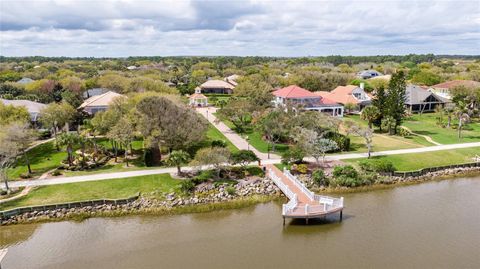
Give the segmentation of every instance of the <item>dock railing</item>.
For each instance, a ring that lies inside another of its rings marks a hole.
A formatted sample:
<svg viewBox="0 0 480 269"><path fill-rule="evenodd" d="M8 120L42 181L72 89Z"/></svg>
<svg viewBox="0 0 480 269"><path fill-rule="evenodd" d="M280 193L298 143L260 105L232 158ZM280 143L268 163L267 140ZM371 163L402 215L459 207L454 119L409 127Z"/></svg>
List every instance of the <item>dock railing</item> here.
<svg viewBox="0 0 480 269"><path fill-rule="evenodd" d="M306 187L297 177L293 176L289 170L285 169L284 168L284 173L289 179L293 181L296 186L306 195L309 199L313 201L315 198L314 199L315 194Z"/></svg>
<svg viewBox="0 0 480 269"><path fill-rule="evenodd" d="M296 186L307 196L310 200L319 202L322 205L311 205L305 208L305 213L313 212L317 212L320 210L327 211L339 208L343 208L343 197L339 198L335 198L333 197L315 194L306 187L304 183L299 180L296 176L292 175L289 170L284 168L284 173L289 179L293 181Z"/></svg>
<svg viewBox="0 0 480 269"><path fill-rule="evenodd" d="M275 183L281 190L290 200L287 204L283 204L282 207L282 214L285 215L294 210L298 204L297 195L289 189L275 173L272 169L268 169L268 175Z"/></svg>

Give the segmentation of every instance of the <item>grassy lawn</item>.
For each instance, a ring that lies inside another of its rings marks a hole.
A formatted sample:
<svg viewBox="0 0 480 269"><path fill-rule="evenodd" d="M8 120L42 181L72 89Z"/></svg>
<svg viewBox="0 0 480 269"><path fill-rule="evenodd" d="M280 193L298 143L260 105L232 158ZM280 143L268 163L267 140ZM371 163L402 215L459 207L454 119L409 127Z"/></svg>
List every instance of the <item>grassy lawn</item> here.
<svg viewBox="0 0 480 269"><path fill-rule="evenodd" d="M209 127L207 133L207 142L210 143L215 140L221 140L226 142L227 146L227 148L232 152L234 152L238 151L238 148L229 140L216 128L211 124L209 124Z"/></svg>
<svg viewBox="0 0 480 269"><path fill-rule="evenodd" d="M427 141L422 137L413 135L408 137L395 136L391 136L385 133L375 133L373 139L373 151L383 151L388 150L399 149L416 148L426 146L432 146L433 144ZM351 150L348 152L367 152L366 148L365 143L363 138L355 135L350 135L351 143ZM359 115L348 115L343 119L348 119L352 120L361 126L367 127L367 122L360 119Z"/></svg>
<svg viewBox="0 0 480 269"><path fill-rule="evenodd" d="M231 97L231 95L229 94L203 94L208 98L208 102L213 105L215 105L216 101L217 101L223 100L228 102ZM218 100L214 101L212 101L212 97L216 98Z"/></svg>
<svg viewBox="0 0 480 269"><path fill-rule="evenodd" d="M115 199L131 197L140 191L144 195L151 196L160 195L157 197L162 198L159 192L166 193L179 191L180 180L174 179L168 174L162 174L158 175L153 175L137 177L85 182L63 184L47 186L43 186L33 190L26 196L14 201L0 205L0 210L19 207L27 206L51 204L69 202L100 199L104 198L109 199Z"/></svg>
<svg viewBox="0 0 480 269"><path fill-rule="evenodd" d="M45 173L58 167L61 161L65 159L67 154L64 149L57 151L54 145L54 141L51 141L33 148L28 152L34 179ZM129 161L129 167L125 167L125 163L115 163L112 161L103 166L86 171L63 171L62 173L66 176L74 176L101 173L129 171L144 169L154 169L159 167L146 168L141 158L137 158L137 159ZM207 139L198 145L197 149L204 147L210 146L211 141L216 140L224 140L227 144L227 146L232 152L239 151L225 136L212 125L210 125L207 134ZM8 171L9 180L21 180L20 175L24 174L28 171L24 157L19 159L18 165ZM143 138L138 138L133 141L132 146L135 152L143 149ZM109 139L100 137L102 138L97 138L98 144L103 146L108 149L112 147Z"/></svg>
<svg viewBox="0 0 480 269"><path fill-rule="evenodd" d="M438 114L436 113L426 113L421 115L417 114L414 115L403 123L404 126L410 129L414 132L420 134L429 136L435 141L442 144L450 144L472 142L476 142L480 141L480 122L473 122L465 126L464 127L462 132L463 138L458 140L458 133L456 129L450 128L443 128L436 125ZM452 126L457 127L458 121L452 119ZM443 115L443 120L446 125L447 122L447 117Z"/></svg>
<svg viewBox="0 0 480 269"><path fill-rule="evenodd" d="M480 148L469 148L450 150L430 152L406 154L372 157L377 158L386 159L392 162L398 171L409 171L418 170L424 168L448 165L466 163L473 162L472 158L476 155L480 155ZM343 161L354 164L363 159L351 159Z"/></svg>
<svg viewBox="0 0 480 269"><path fill-rule="evenodd" d="M36 146L28 152L28 156L30 161L33 174L34 177L37 177L44 173L57 167L63 159L65 159L67 155L65 151L58 152L55 147L53 141ZM27 174L28 171L24 157L22 156L19 160L17 166L13 168L8 170L8 175L11 180L16 180L20 179L20 174Z"/></svg>
<svg viewBox="0 0 480 269"><path fill-rule="evenodd" d="M260 152L265 153L269 152L268 151L269 144L262 138L262 134L259 132L251 128L248 128L245 133L240 135L244 137L248 136L248 142L255 148ZM284 144L276 144L275 147L275 151L272 151L271 146L270 147L270 152L273 153L280 153L280 154L288 150L288 145ZM233 123L226 119L221 118L217 113L213 114L232 130L237 131L234 129L236 129Z"/></svg>

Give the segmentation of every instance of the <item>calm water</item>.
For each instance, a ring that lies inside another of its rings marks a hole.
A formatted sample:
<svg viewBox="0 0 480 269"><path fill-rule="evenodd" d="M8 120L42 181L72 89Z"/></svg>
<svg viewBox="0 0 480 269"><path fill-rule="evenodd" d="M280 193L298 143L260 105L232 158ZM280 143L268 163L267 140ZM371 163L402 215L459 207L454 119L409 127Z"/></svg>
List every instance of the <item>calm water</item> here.
<svg viewBox="0 0 480 269"><path fill-rule="evenodd" d="M345 195L346 208L343 223L338 223L332 218L322 223L306 226L301 222L289 222L283 228L280 203L269 203L245 209L202 214L196 214L166 217L134 217L107 219L92 219L79 223L69 222L0 227L0 245L9 247L9 252L2 265L4 269L37 268L192 268L293 268L420 268L480 268L480 177L434 182L388 190Z"/></svg>

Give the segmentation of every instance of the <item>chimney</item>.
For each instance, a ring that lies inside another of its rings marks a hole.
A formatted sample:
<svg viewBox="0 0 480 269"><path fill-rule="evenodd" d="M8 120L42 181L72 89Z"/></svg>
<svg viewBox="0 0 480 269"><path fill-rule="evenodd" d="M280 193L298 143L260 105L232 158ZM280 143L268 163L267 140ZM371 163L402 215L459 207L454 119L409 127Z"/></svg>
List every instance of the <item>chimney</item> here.
<svg viewBox="0 0 480 269"><path fill-rule="evenodd" d="M360 85L360 87L363 91L364 89L364 82L361 82Z"/></svg>

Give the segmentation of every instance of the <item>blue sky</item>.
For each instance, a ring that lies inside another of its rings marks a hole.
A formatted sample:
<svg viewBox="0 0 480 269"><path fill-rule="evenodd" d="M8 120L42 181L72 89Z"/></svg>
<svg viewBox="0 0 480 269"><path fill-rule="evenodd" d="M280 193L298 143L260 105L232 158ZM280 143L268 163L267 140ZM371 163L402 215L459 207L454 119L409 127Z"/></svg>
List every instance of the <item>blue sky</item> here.
<svg viewBox="0 0 480 269"><path fill-rule="evenodd" d="M55 56L82 56L109 57L147 55L228 55L299 56L340 54L345 55L407 54L414 53L456 54L480 54L480 0L468 1L399 1L395 0L377 1L294 1L254 0L208 1L124 0L120 1L104 0L0 0L0 54L6 56L27 56L32 55Z"/></svg>

